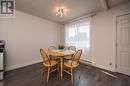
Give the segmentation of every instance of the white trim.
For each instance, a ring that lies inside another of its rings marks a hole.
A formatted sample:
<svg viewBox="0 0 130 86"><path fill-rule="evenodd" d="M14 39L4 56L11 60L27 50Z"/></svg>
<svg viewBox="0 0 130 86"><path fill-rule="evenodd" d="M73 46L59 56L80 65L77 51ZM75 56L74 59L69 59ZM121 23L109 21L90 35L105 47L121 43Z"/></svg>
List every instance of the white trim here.
<svg viewBox="0 0 130 86"><path fill-rule="evenodd" d="M114 26L113 24L114 32L114 51L115 63L115 70L117 73L117 67L116 69L117 61L117 37L116 39L117 35L116 24L116 16L114 16L113 18L113 22Z"/></svg>
<svg viewBox="0 0 130 86"><path fill-rule="evenodd" d="M114 72L117 72L111 67L109 67L98 64L96 64L96 67L107 70Z"/></svg>
<svg viewBox="0 0 130 86"><path fill-rule="evenodd" d="M118 71L117 72L130 76L130 72L126 71L125 71L122 69L118 69ZM127 70L126 68L125 70Z"/></svg>
<svg viewBox="0 0 130 86"><path fill-rule="evenodd" d="M130 14L130 11L121 13L115 15L115 17L120 16L121 16L125 15Z"/></svg>
<svg viewBox="0 0 130 86"><path fill-rule="evenodd" d="M22 64L20 64L12 66L6 67L6 71L7 71L19 68L30 65L41 62L41 60L34 60L36 61L32 61Z"/></svg>

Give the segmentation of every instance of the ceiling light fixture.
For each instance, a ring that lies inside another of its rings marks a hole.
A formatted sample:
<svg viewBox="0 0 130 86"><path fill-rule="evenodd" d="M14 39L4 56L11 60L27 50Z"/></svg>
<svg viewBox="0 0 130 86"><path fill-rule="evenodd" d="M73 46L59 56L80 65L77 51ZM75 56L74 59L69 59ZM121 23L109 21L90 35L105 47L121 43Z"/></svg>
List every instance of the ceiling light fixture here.
<svg viewBox="0 0 130 86"><path fill-rule="evenodd" d="M63 18L66 14L67 10L65 8L61 7L59 8L57 8L56 11L56 15L59 19L63 19Z"/></svg>

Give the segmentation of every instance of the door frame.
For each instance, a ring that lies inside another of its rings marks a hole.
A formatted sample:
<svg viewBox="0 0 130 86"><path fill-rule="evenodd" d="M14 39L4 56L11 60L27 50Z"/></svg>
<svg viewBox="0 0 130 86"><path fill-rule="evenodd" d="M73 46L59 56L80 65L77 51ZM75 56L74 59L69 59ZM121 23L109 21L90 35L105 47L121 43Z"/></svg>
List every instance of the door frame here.
<svg viewBox="0 0 130 86"><path fill-rule="evenodd" d="M118 72L117 67L117 17L125 15L130 14L130 12L123 12L125 13L116 14L114 17L114 29L115 27L114 31L115 35L114 40L115 40L114 44L115 48L115 72Z"/></svg>

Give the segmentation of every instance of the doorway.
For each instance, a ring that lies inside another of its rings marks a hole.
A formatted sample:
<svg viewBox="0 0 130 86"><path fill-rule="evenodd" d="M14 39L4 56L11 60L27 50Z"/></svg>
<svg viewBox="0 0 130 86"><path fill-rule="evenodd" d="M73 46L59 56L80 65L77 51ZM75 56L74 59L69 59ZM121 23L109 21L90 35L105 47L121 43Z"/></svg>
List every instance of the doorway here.
<svg viewBox="0 0 130 86"><path fill-rule="evenodd" d="M116 57L117 65L117 72L124 73L122 74L130 75L130 13L122 15L119 16L116 16L116 34L117 32L116 36L117 48L116 46L117 53Z"/></svg>

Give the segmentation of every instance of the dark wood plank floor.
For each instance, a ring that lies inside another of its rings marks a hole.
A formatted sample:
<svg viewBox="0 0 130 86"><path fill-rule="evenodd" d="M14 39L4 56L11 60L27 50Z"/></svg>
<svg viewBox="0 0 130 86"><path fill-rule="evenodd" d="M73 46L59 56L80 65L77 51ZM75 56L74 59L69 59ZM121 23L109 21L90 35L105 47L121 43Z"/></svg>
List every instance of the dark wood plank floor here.
<svg viewBox="0 0 130 86"><path fill-rule="evenodd" d="M122 74L116 73L114 73L106 71L96 68L92 67L82 64L74 71L74 78L73 83L72 85L72 81L69 76L70 75L65 74L62 80L60 79L58 73L56 72L52 73L49 82L47 83L44 79L45 76L42 78L41 73L42 64L41 63L37 63L39 64L36 64L21 68L13 70L6 72L5 76L5 80L4 81L0 81L0 86L130 86L130 77ZM46 75L46 71L45 70L44 75L45 75Z"/></svg>

